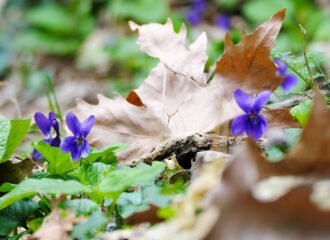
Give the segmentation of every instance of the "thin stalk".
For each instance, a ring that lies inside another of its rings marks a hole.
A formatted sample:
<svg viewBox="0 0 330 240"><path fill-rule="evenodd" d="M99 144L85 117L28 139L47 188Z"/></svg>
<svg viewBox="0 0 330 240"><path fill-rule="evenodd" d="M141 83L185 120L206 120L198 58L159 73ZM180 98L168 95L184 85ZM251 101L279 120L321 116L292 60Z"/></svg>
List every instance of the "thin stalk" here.
<svg viewBox="0 0 330 240"><path fill-rule="evenodd" d="M70 161L72 166L72 169L75 175L78 175L76 173L76 169L74 168L73 159L71 157Z"/></svg>
<svg viewBox="0 0 330 240"><path fill-rule="evenodd" d="M49 92L47 92L47 97L49 108L51 112L55 112L55 109L50 96Z"/></svg>
<svg viewBox="0 0 330 240"><path fill-rule="evenodd" d="M115 211L118 198L114 198L112 202L109 209L108 210L106 216L107 214L108 218L111 218L113 216L113 212Z"/></svg>
<svg viewBox="0 0 330 240"><path fill-rule="evenodd" d="M61 124L63 124L63 119L62 114L58 101L54 86L53 82L50 76L48 75L47 74L47 78L49 86L50 92L52 95L53 96L56 109L57 112L59 116L59 121L60 119Z"/></svg>
<svg viewBox="0 0 330 240"><path fill-rule="evenodd" d="M313 87L316 88L318 87L316 82L313 77L309 64L306 52L306 36L307 32L301 24L299 24L301 32L302 32L303 36L304 43L304 47L303 52L306 64L311 80L312 84L313 82Z"/></svg>

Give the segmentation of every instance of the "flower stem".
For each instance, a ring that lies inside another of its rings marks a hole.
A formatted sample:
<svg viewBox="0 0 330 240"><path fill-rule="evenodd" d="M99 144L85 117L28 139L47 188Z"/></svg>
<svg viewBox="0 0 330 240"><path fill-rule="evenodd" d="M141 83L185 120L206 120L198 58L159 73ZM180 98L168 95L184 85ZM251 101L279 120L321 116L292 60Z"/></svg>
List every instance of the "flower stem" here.
<svg viewBox="0 0 330 240"><path fill-rule="evenodd" d="M304 43L304 47L303 52L306 64L306 66L308 70L309 76L310 74L311 81L313 85L313 88L318 88L317 84L313 77L309 64L306 52L306 34L307 32L301 24L299 24L300 29L303 35Z"/></svg>
<svg viewBox="0 0 330 240"><path fill-rule="evenodd" d="M76 169L74 168L73 159L72 158L70 159L72 167L72 171L73 171L76 176L77 174L76 173Z"/></svg>

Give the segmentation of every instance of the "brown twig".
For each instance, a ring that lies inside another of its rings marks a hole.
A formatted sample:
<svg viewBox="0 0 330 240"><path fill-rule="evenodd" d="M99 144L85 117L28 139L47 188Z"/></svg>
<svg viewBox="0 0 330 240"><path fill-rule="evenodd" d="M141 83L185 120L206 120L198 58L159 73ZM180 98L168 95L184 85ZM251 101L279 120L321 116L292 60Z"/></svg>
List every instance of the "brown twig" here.
<svg viewBox="0 0 330 240"><path fill-rule="evenodd" d="M195 155L198 152L209 150L217 151L227 153L231 152L232 147L236 144L242 141L246 137L235 137L221 136L213 134L203 134L195 133L170 139L165 142L156 148L150 153L146 154L132 162L129 164L134 166L141 162L145 163L150 164L154 161L161 161L170 157L175 156L177 160L180 165L190 165L190 161Z"/></svg>

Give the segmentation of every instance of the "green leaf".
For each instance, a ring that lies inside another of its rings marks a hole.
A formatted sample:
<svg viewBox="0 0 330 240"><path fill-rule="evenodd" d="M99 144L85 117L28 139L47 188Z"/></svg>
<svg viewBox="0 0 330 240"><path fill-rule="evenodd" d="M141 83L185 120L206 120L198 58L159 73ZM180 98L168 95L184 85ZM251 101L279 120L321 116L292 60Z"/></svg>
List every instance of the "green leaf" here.
<svg viewBox="0 0 330 240"><path fill-rule="evenodd" d="M269 160L273 162L277 162L282 160L290 149L294 146L298 139L301 133L302 129L298 128L289 128L284 130L284 139L285 144L279 144L271 146L266 145L265 152Z"/></svg>
<svg viewBox="0 0 330 240"><path fill-rule="evenodd" d="M76 225L73 230L71 234L71 238L74 239L93 239L95 238L91 238L98 230L102 230L103 227L104 229L106 225L108 221L108 220L103 214L101 211L95 211L86 222L81 223Z"/></svg>
<svg viewBox="0 0 330 240"><path fill-rule="evenodd" d="M16 202L12 204L4 209L0 211L0 236L5 236L7 235L17 227L22 225L22 227L26 226L26 221L30 215L34 213L39 207L37 203L29 199L25 199Z"/></svg>
<svg viewBox="0 0 330 240"><path fill-rule="evenodd" d="M7 183L3 183L0 187L0 192L8 192L12 190L16 187L16 184L14 184L6 182Z"/></svg>
<svg viewBox="0 0 330 240"><path fill-rule="evenodd" d="M136 21L140 23L159 22L165 20L168 14L168 7L166 1L160 0L133 0L135 1L127 0L123 0L119 1L111 1L109 6L112 14L119 18L124 19L130 19Z"/></svg>
<svg viewBox="0 0 330 240"><path fill-rule="evenodd" d="M302 130L301 128L289 128L284 130L284 135L286 136L288 143L288 144L290 147L294 146L301 134Z"/></svg>
<svg viewBox="0 0 330 240"><path fill-rule="evenodd" d="M319 24L316 29L315 38L316 40L321 41L326 41L330 39L329 33L330 31L330 16L328 16L321 22L319 22Z"/></svg>
<svg viewBox="0 0 330 240"><path fill-rule="evenodd" d="M21 232L20 233L12 237L9 237L5 239L7 240L17 240L22 239L23 236L31 233L30 232L29 230Z"/></svg>
<svg viewBox="0 0 330 240"><path fill-rule="evenodd" d="M29 220L27 224L29 228L29 229L33 231L34 232L38 230L41 226L44 220L44 217L39 217L41 218L36 218L30 221Z"/></svg>
<svg viewBox="0 0 330 240"><path fill-rule="evenodd" d="M232 9L241 1L239 0L217 0L217 1L221 7L225 8L226 9Z"/></svg>
<svg viewBox="0 0 330 240"><path fill-rule="evenodd" d="M99 191L103 193L108 197L113 198L117 198L122 192L126 190L131 186L137 186L150 185L154 184L156 179L165 169L166 164L162 162L153 162L152 166L144 164L141 164L134 168L123 167L111 172L110 174L103 179L99 185Z"/></svg>
<svg viewBox="0 0 330 240"><path fill-rule="evenodd" d="M128 192L130 193L125 192L121 194L117 202L117 210L120 216L125 219L126 218L134 214L134 213L141 212L145 211L149 209L149 207L148 203L144 203L143 200L142 195L142 191L135 191L133 192Z"/></svg>
<svg viewBox="0 0 330 240"><path fill-rule="evenodd" d="M85 215L89 214L94 211L98 209L99 207L96 203L88 199L72 199L74 200L70 200L62 201L59 205L60 207L67 210L68 209L76 210L75 211L78 216L79 215Z"/></svg>
<svg viewBox="0 0 330 240"><path fill-rule="evenodd" d="M123 150L127 148L127 145L125 144L115 144L108 147L99 150L92 148L91 149L89 156L84 159L83 162L86 163L92 163L97 161L102 158L103 160L104 158L103 162L110 164L111 163L116 163L116 160L115 153Z"/></svg>
<svg viewBox="0 0 330 240"><path fill-rule="evenodd" d="M249 20L256 24L260 24L266 20L276 12L282 9L283 8L287 8L286 17L286 21L291 20L291 22L294 17L294 12L295 8L292 2L284 0L266 0L268 1L260 0L251 0L244 4L242 10L245 17Z"/></svg>
<svg viewBox="0 0 330 240"><path fill-rule="evenodd" d="M35 26L40 27L46 30L55 32L62 33L70 34L75 27L75 24L73 15L67 12L65 9L55 5L48 5L32 8L32 10L28 11L26 15L26 20Z"/></svg>
<svg viewBox="0 0 330 240"><path fill-rule="evenodd" d="M277 162L283 159L285 155L285 151L284 153L279 147L275 146L273 147L272 147L268 149L266 149L266 154L269 160L273 162Z"/></svg>
<svg viewBox="0 0 330 240"><path fill-rule="evenodd" d="M66 173L73 169L74 168L78 167L79 163L77 162L72 162L70 153L66 153L66 154L62 153L58 147L51 147L49 144L42 141L40 141L36 144L34 144L34 148L39 151L44 158L48 163L48 166L47 171L52 174L59 174Z"/></svg>
<svg viewBox="0 0 330 240"><path fill-rule="evenodd" d="M125 192L121 194L117 202L117 208L119 213L122 218L126 218L138 212L142 212L149 209L151 203L152 204L159 207L163 207L167 206L174 195L171 196L162 194L162 188L157 185L150 185L152 186L147 186L138 191L130 192Z"/></svg>
<svg viewBox="0 0 330 240"><path fill-rule="evenodd" d="M290 112L293 117L303 126L305 126L308 121L310 114L312 106L312 101L309 99L306 100L301 102L297 105L292 108L291 108Z"/></svg>
<svg viewBox="0 0 330 240"><path fill-rule="evenodd" d="M0 79L5 77L9 72L11 66L11 62L13 58L11 48L9 39L4 34L0 32Z"/></svg>
<svg viewBox="0 0 330 240"><path fill-rule="evenodd" d="M29 178L38 179L48 178L51 179L57 179L66 180L64 181L72 180L79 181L79 180L75 175L61 174L51 174L47 172L38 172L40 173L35 173L30 176L29 177Z"/></svg>
<svg viewBox="0 0 330 240"><path fill-rule="evenodd" d="M22 33L16 37L15 45L21 50L27 50L54 55L63 56L68 55L72 55L77 52L82 42L79 38L73 37L65 37L67 38L62 37L54 36L44 32L37 30L32 29Z"/></svg>
<svg viewBox="0 0 330 240"><path fill-rule="evenodd" d="M50 179L45 178L41 179L27 179L22 182L18 185L10 192L0 198L0 210L8 206L16 201L20 200L24 198L32 196L38 193L59 194L74 194L84 192L88 192L88 188L83 186L81 183L72 180L66 181L58 179Z"/></svg>
<svg viewBox="0 0 330 240"><path fill-rule="evenodd" d="M105 175L106 175L114 168L109 165L108 165L101 163L94 163L92 164L84 164L77 169L76 174L76 175L82 184L89 185L96 186L100 181L104 179Z"/></svg>
<svg viewBox="0 0 330 240"><path fill-rule="evenodd" d="M157 216L166 220L169 220L173 218L174 216L175 218L175 211L171 205L169 205L169 206L159 209L157 213Z"/></svg>
<svg viewBox="0 0 330 240"><path fill-rule="evenodd" d="M48 33L65 36L84 35L91 31L93 27L94 23L93 18L89 15L88 11L84 13L80 14L76 12L72 11L73 9L68 9L56 4L49 5L41 5L33 8L27 12L25 16L25 20L34 26L44 30ZM77 24L81 24L81 27L77 28Z"/></svg>
<svg viewBox="0 0 330 240"><path fill-rule="evenodd" d="M12 120L1 119L3 120L0 120L0 163L4 162L10 159L11 156L15 150L23 140L29 129L30 125L30 119L26 119L22 120L18 119Z"/></svg>

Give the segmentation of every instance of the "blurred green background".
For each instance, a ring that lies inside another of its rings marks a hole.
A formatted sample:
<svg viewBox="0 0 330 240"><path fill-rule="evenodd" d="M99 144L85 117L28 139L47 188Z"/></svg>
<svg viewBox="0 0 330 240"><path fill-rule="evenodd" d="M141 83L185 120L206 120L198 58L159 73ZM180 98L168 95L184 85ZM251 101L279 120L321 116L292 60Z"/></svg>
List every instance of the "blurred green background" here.
<svg viewBox="0 0 330 240"><path fill-rule="evenodd" d="M115 91L125 94L131 89L136 87L146 78L152 67L157 64L157 60L149 57L140 51L135 43L136 35L128 28L128 21L132 20L139 24L154 22L164 23L168 17L173 20L177 31L183 23L187 24L189 40L194 40L199 33L204 31L208 34L209 44L209 59L206 69L210 68L215 61L221 56L223 49L223 39L226 32L230 31L236 43L240 40L240 32L242 28L248 32L271 16L281 8L287 8L287 13L283 28L278 38L276 51L294 54L301 54L303 49L303 36L299 27L300 23L307 31L307 45L309 49L321 51L330 53L330 0L215 0L211 1L191 0L70 0L0 0L1 17L0 26L0 82L3 89L1 93L18 99L27 98L20 106L23 113L29 112L23 106L33 105L39 106L35 99L43 96L48 85L45 75L49 74L53 77L56 90L66 92L62 89L71 88L70 92L71 102L73 97L79 97L95 102L95 95L99 92L109 96ZM93 81L85 94L76 96L74 92L79 90L72 86L59 87L70 81L85 82L89 80ZM21 90L12 95L3 86L15 80L14 85ZM229 28L224 27L217 20L219 16L224 16ZM0 111L5 104L0 98ZM189 19L192 13L195 19ZM74 106L72 102L65 106Z"/></svg>

